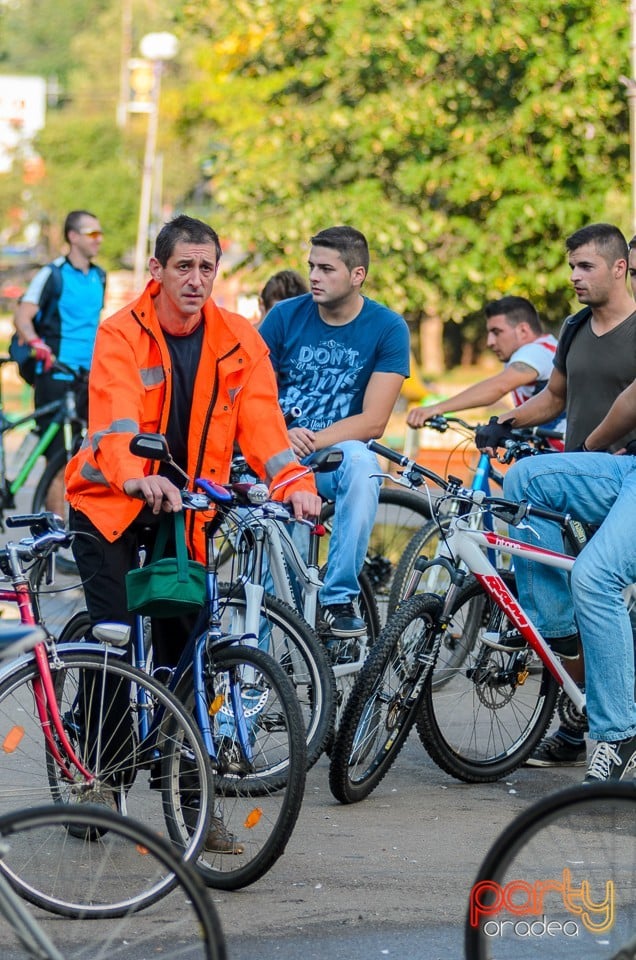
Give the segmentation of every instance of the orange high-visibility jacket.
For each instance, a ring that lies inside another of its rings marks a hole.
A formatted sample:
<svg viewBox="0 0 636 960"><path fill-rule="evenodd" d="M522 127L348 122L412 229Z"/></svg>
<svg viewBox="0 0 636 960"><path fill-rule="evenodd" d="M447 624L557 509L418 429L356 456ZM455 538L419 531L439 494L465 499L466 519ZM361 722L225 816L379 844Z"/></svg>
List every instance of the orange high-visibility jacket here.
<svg viewBox="0 0 636 960"><path fill-rule="evenodd" d="M172 378L170 355L154 308L153 297L160 288L152 280L139 298L103 322L98 330L89 382L89 431L79 452L69 462L65 476L67 497L73 507L87 515L108 541L116 540L137 516L145 504L123 493L124 481L157 471L159 464L136 457L128 451L131 438L138 432L165 433L170 409ZM221 308L209 299L203 310L205 326L201 356L195 381L189 430L187 474L192 478L203 477L222 483L228 480L235 439L252 468L274 485L291 478L302 470L291 448L279 405L276 380L264 341L246 319ZM191 553L199 560L206 559L202 527L209 514L188 511L185 521ZM308 475L275 492L275 499L282 499L294 490L316 491L313 477Z"/></svg>

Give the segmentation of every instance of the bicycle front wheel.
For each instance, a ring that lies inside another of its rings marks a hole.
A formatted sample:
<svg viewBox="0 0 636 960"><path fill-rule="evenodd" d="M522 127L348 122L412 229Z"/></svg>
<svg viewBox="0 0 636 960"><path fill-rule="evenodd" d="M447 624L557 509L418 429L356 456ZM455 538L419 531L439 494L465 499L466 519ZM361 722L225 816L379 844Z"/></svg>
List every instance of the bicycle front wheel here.
<svg viewBox="0 0 636 960"><path fill-rule="evenodd" d="M214 785L213 828L197 865L208 885L224 889L236 889L254 882L266 873L283 853L297 819L303 799L306 770L306 748L303 719L291 682L279 665L263 651L240 644L211 648L205 668L206 708L211 719L216 755ZM189 671L180 678L176 692L190 711L194 712L193 674ZM247 728L247 738L238 732L236 707L238 702Z"/></svg>
<svg viewBox="0 0 636 960"><path fill-rule="evenodd" d="M95 804L112 807L151 826L157 832L168 832L187 860L195 858L207 835L211 803L212 777L210 764L198 729L181 703L158 682L115 656L59 646L51 663L55 694L65 738L89 777L70 758L60 735L52 729L46 738L34 706L34 692L38 687L40 673L33 660L19 664L0 679L0 815L19 805L27 809L51 800L62 805ZM163 888L148 888L147 903L163 895ZM121 904L111 903L112 916L116 916Z"/></svg>
<svg viewBox="0 0 636 960"><path fill-rule="evenodd" d="M175 854L169 844L148 827L103 807L85 805L69 807L53 805L12 812L0 818L0 835L4 850L0 863L0 885L6 880L21 894L28 888L30 900L46 910L77 919L72 926L65 925L61 931L59 919L39 913L36 926L58 946L66 960L89 957L98 960L160 955L167 960L224 960L226 955L223 934L216 910L198 873ZM7 960L25 957L13 938L16 916L21 912L19 903L3 926L3 957ZM141 919L136 912L146 904L145 893L150 885L172 893ZM108 913L115 896L127 905L118 922L96 923L101 907Z"/></svg>
<svg viewBox="0 0 636 960"><path fill-rule="evenodd" d="M332 793L340 802L349 803L360 801L370 794L385 776L400 752L413 725L426 676L432 665L436 638L439 631L437 619L441 606L439 598L432 596L418 596L404 603L388 622L358 675L343 714L331 753L329 780Z"/></svg>
<svg viewBox="0 0 636 960"><path fill-rule="evenodd" d="M388 605L389 614L393 613L405 595L415 568L415 563L421 556L426 560L431 560L438 556L443 541L441 525L436 521L430 521L414 534L404 551L397 565L392 583ZM450 583L448 571L441 565L436 565L423 572L417 588L417 593L431 593L443 596ZM447 521L441 520L443 526Z"/></svg>
<svg viewBox="0 0 636 960"><path fill-rule="evenodd" d="M633 783L616 783L574 787L549 796L527 809L509 825L490 850L472 887L465 931L466 956L478 960L498 958L530 958L592 960L626 959L636 954L636 789Z"/></svg>
<svg viewBox="0 0 636 960"><path fill-rule="evenodd" d="M449 641L442 637L437 661L427 680L417 720L417 729L424 747L437 765L456 778L469 782L488 782L498 779L518 767L530 754L545 732L555 710L558 686L555 680L528 646L514 653L494 649L486 640L505 631L510 625L500 609L486 594L478 583L472 579L458 595L446 632ZM511 575L504 574L505 579L512 584Z"/></svg>

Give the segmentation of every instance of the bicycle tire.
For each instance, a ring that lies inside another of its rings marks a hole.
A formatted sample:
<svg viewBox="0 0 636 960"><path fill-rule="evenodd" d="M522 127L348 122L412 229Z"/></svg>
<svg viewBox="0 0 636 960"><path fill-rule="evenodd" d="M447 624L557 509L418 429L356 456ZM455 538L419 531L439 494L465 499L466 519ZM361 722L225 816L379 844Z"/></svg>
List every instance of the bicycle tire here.
<svg viewBox="0 0 636 960"><path fill-rule="evenodd" d="M38 513L47 509L46 501L50 488L61 475L62 482L69 457L65 449L59 449L47 463L38 481L33 495L31 509L32 513ZM56 564L61 573L78 575L78 569L70 547L56 550ZM63 518L67 530L69 525L69 514L70 504L65 501L65 513Z"/></svg>
<svg viewBox="0 0 636 960"><path fill-rule="evenodd" d="M392 583L397 565L413 534L432 518L426 495L411 490L394 486L383 486L380 490L378 509L370 539L363 570L372 583L382 626L386 622ZM333 502L327 502L322 509L320 521L326 528L327 534L321 539L320 564L326 563L329 543L329 537L335 506Z"/></svg>
<svg viewBox="0 0 636 960"><path fill-rule="evenodd" d="M215 743L218 747L220 733L227 749L240 759L246 760L237 739L233 711L228 699L228 690L232 681L240 684L243 697L256 705L245 712L250 724L253 757L251 765L242 772L233 772L219 756L214 775L214 816L220 816L226 827L244 848L243 853L231 855L202 850L196 865L209 886L229 890L241 888L261 878L282 855L298 818L303 798L306 773L306 744L303 719L291 682L279 664L262 651L239 643L222 647L214 646L205 668L210 713L214 726ZM180 679L175 691L190 711L194 711L194 691L191 676L187 671Z"/></svg>
<svg viewBox="0 0 636 960"><path fill-rule="evenodd" d="M483 642L483 634L500 610L486 594L480 584L471 578L457 597L447 630L464 641L465 650L458 666L451 666L443 660L445 645L443 639L435 668L428 677L416 724L422 744L439 767L456 778L468 782L489 782L499 779L523 763L544 734L555 711L558 685L552 676L528 647L516 654L497 651ZM504 631L509 625L506 618L497 628ZM512 575L507 574L503 577L509 582Z"/></svg>
<svg viewBox="0 0 636 960"><path fill-rule="evenodd" d="M381 633L380 615L371 581L363 571L359 576L360 593L356 601L359 614L364 621L367 628L365 641L360 638L352 638L341 641L337 649L337 658L334 667L336 690L336 707L332 734L325 746L325 751L330 757L333 746L333 737L340 724L343 711L350 696L358 674ZM333 639L328 631L322 639L326 643Z"/></svg>
<svg viewBox="0 0 636 960"><path fill-rule="evenodd" d="M57 647L51 671L63 726L79 759L95 776L89 784L80 771L71 766L69 779L62 772L45 741L41 725L33 707L33 681L40 675L33 658L18 662L0 676L0 815L9 811L19 802L27 809L47 801L68 805L96 802L112 806L160 831L166 831L186 859L195 859L207 836L213 784L211 766L198 728L180 701L156 680L133 667L116 655L85 650L78 646ZM149 718L154 710L158 725L152 740L142 741L138 731L141 714Z"/></svg>
<svg viewBox="0 0 636 960"><path fill-rule="evenodd" d="M358 676L344 711L331 753L329 780L332 793L341 803L355 803L367 797L383 779L399 754L414 723L426 675L432 667L441 601L438 597L422 595L404 602L385 627Z"/></svg>
<svg viewBox="0 0 636 960"><path fill-rule="evenodd" d="M302 617L287 604L270 594L264 594L261 606L261 629L259 635L259 649L265 649L279 663L292 682L302 711L306 732L308 769L319 759L333 730L336 705L336 690L335 679L326 650L312 629ZM235 592L242 587L221 583L219 587L222 612L221 626L223 633L236 636L245 635L246 599Z"/></svg>
<svg viewBox="0 0 636 960"><path fill-rule="evenodd" d="M57 641L60 645L65 644L71 644L84 641L91 626L91 621L87 610L80 610L75 613L65 624L60 633Z"/></svg>
<svg viewBox="0 0 636 960"><path fill-rule="evenodd" d="M574 957L578 960L627 960L636 954L636 902L633 879L636 874L636 786L632 783L604 783L572 787L547 797L523 811L494 842L480 868L472 888L465 926L465 955L476 960L491 960L495 957L533 958L539 955L547 960ZM588 884L586 897L575 905L569 894L558 892L567 885L569 891L582 891L582 884ZM536 898L539 882L545 892L539 902ZM597 904L597 910L589 910L590 900ZM569 870L569 883L563 873ZM605 897L605 907L598 906Z"/></svg>
<svg viewBox="0 0 636 960"><path fill-rule="evenodd" d="M166 958L189 958L193 960L226 960L225 942L217 912L205 886L195 870L176 855L170 845L147 826L102 807L87 806L68 808L50 805L14 812L0 817L0 836L7 848L0 864L0 872L20 894L27 885L31 892L30 900L52 913L74 918L78 922L61 934L59 921L48 915L38 916L37 924L53 942L59 941L67 960L89 956L93 960L139 956L137 951L143 942L144 956L159 954ZM146 905L142 897L150 877L173 877L166 894L173 894L161 903L161 917L168 922L157 932L150 917L145 925L136 914ZM108 899L104 891L124 885L128 892L129 907L123 915L124 921L95 929L97 901ZM96 825L101 833L98 841L75 840L69 830L80 836ZM11 939L3 931L3 956L8 960ZM55 869L46 870L47 861L55 863Z"/></svg>

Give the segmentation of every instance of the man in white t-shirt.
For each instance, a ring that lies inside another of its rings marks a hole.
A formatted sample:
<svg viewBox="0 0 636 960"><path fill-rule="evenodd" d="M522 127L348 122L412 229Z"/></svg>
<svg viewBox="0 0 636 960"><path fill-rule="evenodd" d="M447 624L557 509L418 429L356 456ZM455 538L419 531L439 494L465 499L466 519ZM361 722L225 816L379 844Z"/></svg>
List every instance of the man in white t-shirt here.
<svg viewBox="0 0 636 960"><path fill-rule="evenodd" d="M487 345L506 365L500 372L471 386L445 401L412 409L407 416L407 424L415 429L421 427L429 418L442 414L489 406L497 402L509 392L516 407L541 390L546 384L552 371L557 342L551 334L544 334L536 308L525 297L507 296L501 299L488 303L485 308L488 334ZM564 431L566 422L562 416L545 427Z"/></svg>

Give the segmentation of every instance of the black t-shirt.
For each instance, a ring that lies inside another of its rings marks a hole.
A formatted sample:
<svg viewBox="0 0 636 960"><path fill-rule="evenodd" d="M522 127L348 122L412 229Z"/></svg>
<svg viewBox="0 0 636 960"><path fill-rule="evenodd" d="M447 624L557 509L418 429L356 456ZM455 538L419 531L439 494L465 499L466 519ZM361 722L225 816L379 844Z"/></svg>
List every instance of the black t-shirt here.
<svg viewBox="0 0 636 960"><path fill-rule="evenodd" d="M182 469L187 470L187 442L195 381L202 349L204 326L202 321L192 333L182 336L164 333L172 364L172 389L170 413L165 435L173 458ZM180 487L184 487L184 479L164 464L159 472L167 476Z"/></svg>

